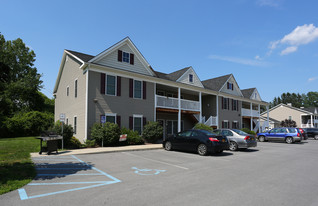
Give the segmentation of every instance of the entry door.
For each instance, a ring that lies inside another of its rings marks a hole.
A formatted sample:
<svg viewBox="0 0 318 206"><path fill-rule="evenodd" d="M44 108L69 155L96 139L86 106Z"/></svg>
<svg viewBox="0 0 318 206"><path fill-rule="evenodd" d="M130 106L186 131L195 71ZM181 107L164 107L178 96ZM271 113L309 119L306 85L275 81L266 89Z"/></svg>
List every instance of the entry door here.
<svg viewBox="0 0 318 206"><path fill-rule="evenodd" d="M166 130L167 130L167 134L168 136L171 135L178 133L178 121L176 120L166 120L167 125ZM181 121L181 131L183 131L183 121Z"/></svg>

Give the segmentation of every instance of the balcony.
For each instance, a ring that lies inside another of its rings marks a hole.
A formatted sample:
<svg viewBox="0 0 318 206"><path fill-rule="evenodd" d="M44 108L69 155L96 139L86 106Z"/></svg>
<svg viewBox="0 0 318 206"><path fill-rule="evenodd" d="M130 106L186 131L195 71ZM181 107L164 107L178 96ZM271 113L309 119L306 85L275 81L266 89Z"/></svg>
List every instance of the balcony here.
<svg viewBox="0 0 318 206"><path fill-rule="evenodd" d="M252 114L251 115L251 110L250 109L246 109L242 108L241 111L242 111L241 114L242 116L249 117L257 117L258 119L259 115L259 112L256 110L252 110Z"/></svg>
<svg viewBox="0 0 318 206"><path fill-rule="evenodd" d="M155 95L156 101L156 108L160 108L175 109L179 109L178 104L178 98L169 97L157 95ZM200 103L199 101L195 101L189 100L181 99L181 110L194 111L200 112Z"/></svg>

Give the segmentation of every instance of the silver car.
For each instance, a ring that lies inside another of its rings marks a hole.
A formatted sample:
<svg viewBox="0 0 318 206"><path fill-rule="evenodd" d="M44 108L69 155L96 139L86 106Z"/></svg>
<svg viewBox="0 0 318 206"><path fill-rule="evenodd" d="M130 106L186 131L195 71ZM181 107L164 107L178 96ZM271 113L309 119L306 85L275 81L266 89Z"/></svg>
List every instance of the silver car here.
<svg viewBox="0 0 318 206"><path fill-rule="evenodd" d="M257 142L255 136L253 135L248 134L240 130L236 129L219 129L212 131L215 133L220 134L225 136L229 139L230 143L229 148L231 151L235 151L239 149L246 149L250 147L255 147L257 146Z"/></svg>

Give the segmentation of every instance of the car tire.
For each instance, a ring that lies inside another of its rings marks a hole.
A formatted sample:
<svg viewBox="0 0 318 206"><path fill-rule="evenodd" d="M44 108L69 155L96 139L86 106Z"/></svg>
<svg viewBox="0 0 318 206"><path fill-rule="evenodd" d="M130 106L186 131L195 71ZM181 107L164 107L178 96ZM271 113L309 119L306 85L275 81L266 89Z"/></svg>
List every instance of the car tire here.
<svg viewBox="0 0 318 206"><path fill-rule="evenodd" d="M293 143L293 138L291 137L286 137L285 142L289 144Z"/></svg>
<svg viewBox="0 0 318 206"><path fill-rule="evenodd" d="M315 135L314 138L316 140L318 140L318 135Z"/></svg>
<svg viewBox="0 0 318 206"><path fill-rule="evenodd" d="M238 150L238 146L236 142L231 141L229 145L229 149L232 151L237 151Z"/></svg>
<svg viewBox="0 0 318 206"><path fill-rule="evenodd" d="M198 144L197 151L199 155L203 156L207 155L208 151L207 146L204 144L200 144L199 146Z"/></svg>
<svg viewBox="0 0 318 206"><path fill-rule="evenodd" d="M265 137L263 136L259 136L258 139L260 142L265 142Z"/></svg>
<svg viewBox="0 0 318 206"><path fill-rule="evenodd" d="M170 141L168 141L165 143L165 147L164 145L165 150L170 151L172 150L172 145Z"/></svg>

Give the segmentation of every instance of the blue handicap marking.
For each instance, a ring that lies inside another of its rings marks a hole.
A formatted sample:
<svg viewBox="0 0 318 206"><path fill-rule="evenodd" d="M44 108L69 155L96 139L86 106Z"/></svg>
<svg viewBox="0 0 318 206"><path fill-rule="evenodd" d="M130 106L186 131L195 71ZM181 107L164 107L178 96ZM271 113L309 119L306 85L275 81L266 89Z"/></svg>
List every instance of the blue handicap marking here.
<svg viewBox="0 0 318 206"><path fill-rule="evenodd" d="M71 154L72 160L76 160L82 164L86 168L90 169L95 171L95 173L83 174L39 174L36 176L52 176L57 177L61 176L63 177L67 175L81 175L102 176L106 177L104 180L100 181L70 181L72 182L65 181L53 182L29 183L28 186L44 186L65 185L73 185L75 186L80 185L80 187L76 187L69 189L62 190L48 193L44 193L30 196L31 195L28 195L25 189L19 189L18 192L21 200L24 200L36 198L59 194L69 192L87 189L103 186L118 183L122 181L92 166L81 160L75 156ZM36 168L39 170L45 170L43 171L49 170L53 171L56 170L60 171L64 169L70 169L68 168ZM73 169L77 169L75 168L70 168Z"/></svg>
<svg viewBox="0 0 318 206"><path fill-rule="evenodd" d="M133 167L131 168L136 171L134 172L139 175L157 175L162 172L165 172L166 170L148 169L139 169L135 167Z"/></svg>

